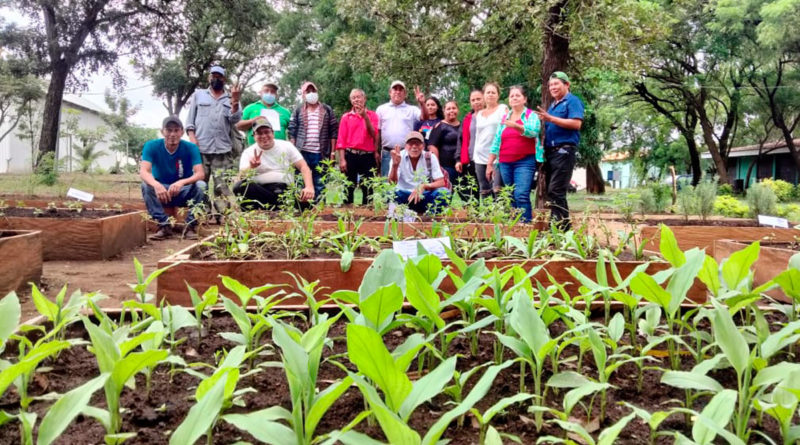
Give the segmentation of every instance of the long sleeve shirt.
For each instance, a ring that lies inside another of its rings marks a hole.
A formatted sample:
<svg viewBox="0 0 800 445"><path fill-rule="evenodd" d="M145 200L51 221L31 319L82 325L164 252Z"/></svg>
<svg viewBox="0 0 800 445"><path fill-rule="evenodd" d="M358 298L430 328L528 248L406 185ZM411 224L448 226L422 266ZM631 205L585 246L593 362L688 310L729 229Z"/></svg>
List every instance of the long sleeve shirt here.
<svg viewBox="0 0 800 445"><path fill-rule="evenodd" d="M241 120L242 114L241 107L236 113L231 112L230 97L226 92L216 99L208 89L196 90L191 99L185 127L186 131L194 131L198 144L199 149L202 154L218 154L230 152L232 148L231 132L232 126Z"/></svg>

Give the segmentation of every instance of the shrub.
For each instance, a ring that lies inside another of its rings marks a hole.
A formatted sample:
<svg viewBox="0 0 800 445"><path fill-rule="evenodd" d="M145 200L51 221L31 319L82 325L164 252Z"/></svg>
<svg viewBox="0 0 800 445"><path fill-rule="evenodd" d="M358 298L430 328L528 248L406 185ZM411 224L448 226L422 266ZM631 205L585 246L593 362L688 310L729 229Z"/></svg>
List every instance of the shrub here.
<svg viewBox="0 0 800 445"><path fill-rule="evenodd" d="M767 178L760 181L767 186L773 191L776 196L778 201L782 202L786 202L791 200L795 192L794 189L796 188L792 184L786 181L780 179L776 180Z"/></svg>
<svg viewBox="0 0 800 445"><path fill-rule="evenodd" d="M696 205L696 201L694 191L694 187L687 185L682 188L678 193L677 200L677 208L680 214L682 214L687 221L689 216L695 213Z"/></svg>
<svg viewBox="0 0 800 445"><path fill-rule="evenodd" d="M716 182L710 181L699 183L695 188L694 193L696 202L695 205L695 210L702 220L706 220L708 216L713 213L715 201L718 189Z"/></svg>
<svg viewBox="0 0 800 445"><path fill-rule="evenodd" d="M720 185L717 190L717 195L720 196L731 196L734 194L733 191L731 184L726 183L721 185Z"/></svg>
<svg viewBox="0 0 800 445"><path fill-rule="evenodd" d="M794 222L800 221L800 204L794 203L783 205L777 207L777 216L782 217Z"/></svg>
<svg viewBox="0 0 800 445"><path fill-rule="evenodd" d="M640 205L642 213L661 213L665 212L671 201L670 191L670 187L664 184L654 183L640 192Z"/></svg>
<svg viewBox="0 0 800 445"><path fill-rule="evenodd" d="M746 199L750 209L750 215L753 217L757 217L757 215L774 215L776 212L778 198L770 185L763 182L752 185L749 189L748 188Z"/></svg>
<svg viewBox="0 0 800 445"><path fill-rule="evenodd" d="M613 202L614 206L625 222L632 223L634 219L633 215L635 211L637 203L640 202L640 196L635 193L622 193L615 196Z"/></svg>
<svg viewBox="0 0 800 445"><path fill-rule="evenodd" d="M749 211L749 207L733 196L723 195L717 197L714 204L714 209L715 213L728 217L743 218L748 216Z"/></svg>

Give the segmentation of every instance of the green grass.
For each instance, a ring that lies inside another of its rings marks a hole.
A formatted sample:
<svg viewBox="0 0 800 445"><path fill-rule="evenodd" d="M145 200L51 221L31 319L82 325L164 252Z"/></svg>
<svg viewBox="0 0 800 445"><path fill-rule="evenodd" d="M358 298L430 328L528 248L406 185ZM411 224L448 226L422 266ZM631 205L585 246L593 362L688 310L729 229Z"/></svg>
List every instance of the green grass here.
<svg viewBox="0 0 800 445"><path fill-rule="evenodd" d="M31 174L0 174L0 195L20 195L24 197L36 196L61 198L66 196L68 189L72 187L93 194L97 197L123 199L130 200L141 199L140 180L137 174L131 173L114 175L107 174L64 173L59 175L57 183L53 186L49 186L38 183L36 176Z"/></svg>

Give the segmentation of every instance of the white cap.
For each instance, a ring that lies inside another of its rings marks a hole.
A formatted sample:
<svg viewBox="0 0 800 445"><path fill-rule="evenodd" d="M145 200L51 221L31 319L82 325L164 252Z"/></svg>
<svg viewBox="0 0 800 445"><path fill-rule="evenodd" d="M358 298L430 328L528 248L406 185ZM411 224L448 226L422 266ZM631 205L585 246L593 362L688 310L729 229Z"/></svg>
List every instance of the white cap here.
<svg viewBox="0 0 800 445"><path fill-rule="evenodd" d="M405 85L402 81L398 80L396 80L391 83L390 88L391 89L398 85L402 87L403 89L407 89Z"/></svg>

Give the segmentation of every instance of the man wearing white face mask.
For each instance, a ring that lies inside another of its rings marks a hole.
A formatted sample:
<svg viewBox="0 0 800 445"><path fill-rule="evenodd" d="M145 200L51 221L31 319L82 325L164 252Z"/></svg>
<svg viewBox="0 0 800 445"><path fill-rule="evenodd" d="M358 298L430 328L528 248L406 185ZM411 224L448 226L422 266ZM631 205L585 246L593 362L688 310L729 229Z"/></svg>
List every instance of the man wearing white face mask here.
<svg viewBox="0 0 800 445"><path fill-rule="evenodd" d="M303 82L301 89L303 103L293 112L288 129L290 141L300 150L303 157L312 171L315 191L315 199L319 200L322 196L323 185L321 179L323 175L321 168L321 162L326 159L333 159L338 132L338 121L332 109L329 105L319 102L318 88L313 82Z"/></svg>
<svg viewBox="0 0 800 445"><path fill-rule="evenodd" d="M278 86L273 83L266 83L262 87L259 93L260 100L253 103L244 108L243 113L242 120L236 125L238 130L247 132L247 142L249 146L255 143L252 127L259 118L264 118L268 120L274 130L274 138L277 140L287 140L287 131L289 122L291 118L291 111L280 105L277 101Z"/></svg>

